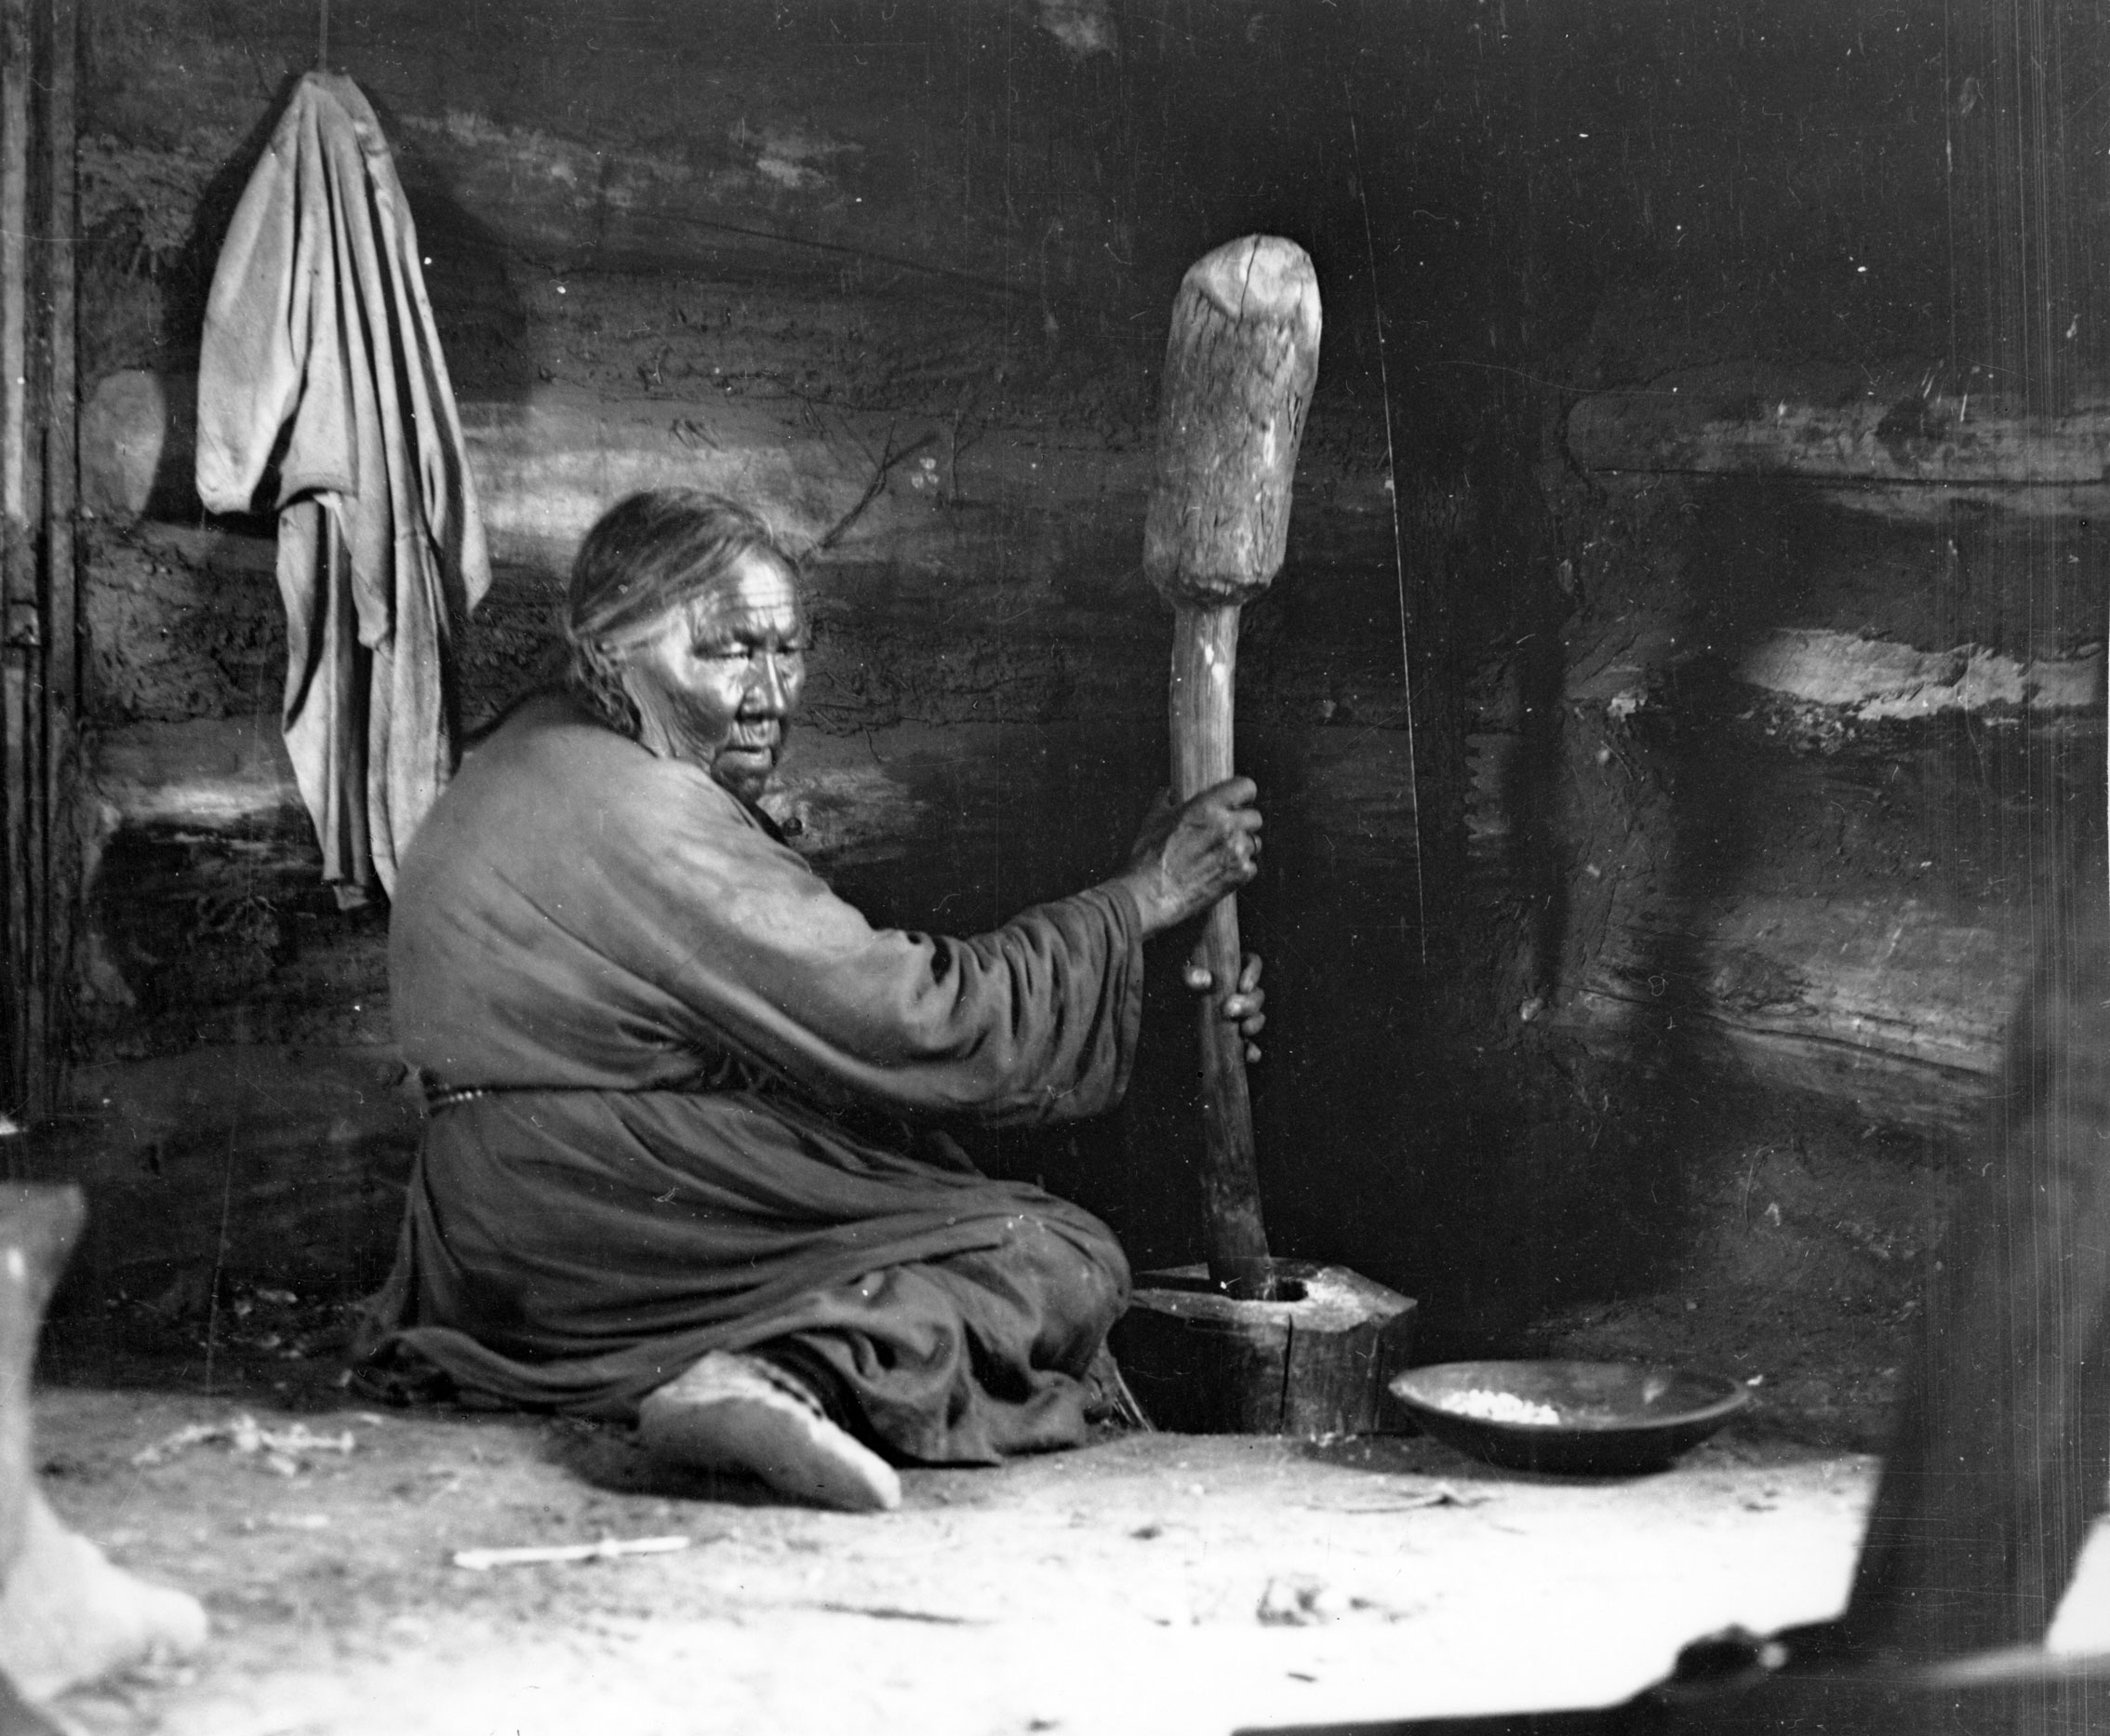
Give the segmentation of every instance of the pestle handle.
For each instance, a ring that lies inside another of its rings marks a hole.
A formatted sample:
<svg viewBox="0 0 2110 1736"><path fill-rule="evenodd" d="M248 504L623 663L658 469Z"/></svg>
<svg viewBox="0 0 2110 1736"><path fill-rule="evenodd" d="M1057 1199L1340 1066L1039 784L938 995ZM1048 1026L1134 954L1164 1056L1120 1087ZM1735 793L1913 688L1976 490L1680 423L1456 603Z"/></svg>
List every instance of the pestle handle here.
<svg viewBox="0 0 2110 1736"><path fill-rule="evenodd" d="M1273 1271L1262 1215L1242 1032L1218 1014L1218 996L1238 982L1242 960L1235 894L1220 899L1208 914L1193 959L1209 971L1214 987L1198 1005L1204 1142L1202 1166L1207 1259L1211 1278L1234 1295L1267 1295ZM1236 606L1182 606L1176 609L1169 696L1169 718L1177 797L1182 801L1233 776L1234 691L1240 608Z"/></svg>

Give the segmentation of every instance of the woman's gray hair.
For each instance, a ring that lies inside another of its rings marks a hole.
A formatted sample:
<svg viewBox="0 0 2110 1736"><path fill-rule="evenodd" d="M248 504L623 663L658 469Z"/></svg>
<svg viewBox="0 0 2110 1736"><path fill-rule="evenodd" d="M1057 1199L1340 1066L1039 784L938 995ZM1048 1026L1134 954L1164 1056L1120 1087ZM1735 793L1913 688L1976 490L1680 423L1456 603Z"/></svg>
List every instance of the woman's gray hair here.
<svg viewBox="0 0 2110 1736"><path fill-rule="evenodd" d="M575 699L608 727L635 741L642 719L621 679L631 654L657 633L670 612L696 602L728 581L743 557L759 553L777 562L797 582L800 557L761 516L739 501L698 488L674 487L639 492L618 502L588 532L574 561L561 628L568 653L564 683Z"/></svg>

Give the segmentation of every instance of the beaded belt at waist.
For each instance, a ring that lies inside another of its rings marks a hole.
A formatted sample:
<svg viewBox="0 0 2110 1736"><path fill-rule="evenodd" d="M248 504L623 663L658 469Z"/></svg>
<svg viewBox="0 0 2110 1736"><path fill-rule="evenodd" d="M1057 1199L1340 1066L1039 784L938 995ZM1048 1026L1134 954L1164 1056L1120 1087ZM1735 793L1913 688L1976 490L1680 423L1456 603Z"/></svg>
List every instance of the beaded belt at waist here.
<svg viewBox="0 0 2110 1736"><path fill-rule="evenodd" d="M616 1088L541 1086L488 1086L471 1088L428 1088L424 1097L425 1111L429 1115L463 1103L488 1098L521 1096L591 1096L601 1097L623 1094ZM714 1086L651 1088L663 1090L716 1089L725 1088Z"/></svg>
<svg viewBox="0 0 2110 1736"><path fill-rule="evenodd" d="M642 1088L645 1091L699 1094L724 1092L779 1093L790 1089L786 1082L756 1064L728 1057L712 1072L682 1084ZM621 1088L581 1086L488 1086L454 1088L428 1082L424 1091L424 1107L428 1116L463 1103L494 1097L528 1095L545 1096L618 1096L625 1094Z"/></svg>
<svg viewBox="0 0 2110 1736"><path fill-rule="evenodd" d="M424 1107L427 1115L434 1115L445 1109L493 1095L496 1088L456 1088L427 1089L424 1098Z"/></svg>

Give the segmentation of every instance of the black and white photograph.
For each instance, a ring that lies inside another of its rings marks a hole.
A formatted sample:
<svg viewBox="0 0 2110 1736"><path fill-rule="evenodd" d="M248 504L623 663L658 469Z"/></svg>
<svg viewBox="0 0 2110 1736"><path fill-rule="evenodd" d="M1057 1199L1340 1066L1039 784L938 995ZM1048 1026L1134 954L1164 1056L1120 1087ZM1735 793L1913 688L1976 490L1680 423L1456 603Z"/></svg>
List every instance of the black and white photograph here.
<svg viewBox="0 0 2110 1736"><path fill-rule="evenodd" d="M2110 10L2098 0L0 0L0 1736L2097 1736L2110 1726Z"/></svg>

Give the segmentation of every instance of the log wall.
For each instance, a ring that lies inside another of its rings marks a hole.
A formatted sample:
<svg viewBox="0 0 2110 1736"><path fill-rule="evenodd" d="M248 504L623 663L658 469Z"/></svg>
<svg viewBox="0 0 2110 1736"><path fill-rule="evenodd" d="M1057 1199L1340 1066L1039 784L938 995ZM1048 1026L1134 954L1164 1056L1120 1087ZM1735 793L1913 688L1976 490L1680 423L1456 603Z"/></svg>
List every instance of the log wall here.
<svg viewBox="0 0 2110 1736"><path fill-rule="evenodd" d="M1921 1246L1946 1150L1972 1125L2061 823L2100 775L2102 417L2085 387L2110 321L2078 321L2051 393L2007 349L2009 233L1983 182L2026 74L1974 23L1952 40L1911 5L1487 8L1465 1L1265 9L1155 0L1080 8L1107 29L1063 35L1038 4L634 6L601 30L567 7L374 3L339 17L332 54L377 100L416 212L501 572L463 647L471 713L487 716L535 672L570 547L613 494L660 479L751 491L827 549L811 573L818 662L779 803L818 863L881 919L968 930L1106 871L1162 775L1165 619L1138 570L1155 383L1172 286L1200 251L1249 230L1289 234L1317 262L1329 321L1282 578L1247 614L1239 751L1269 804L1268 864L1243 914L1270 967L1272 1034L1255 1109L1275 1243L1421 1294L1436 1345L1577 1294L1777 1273L1750 1225L1754 1148L1794 1149L1821 1182L1787 1227L1828 1283L1875 1286L1871 1236ZM283 657L266 521L204 519L188 489L188 383L212 253L278 94L314 53L305 0L101 0L91 19L83 184L89 752L80 827L95 873L80 974L74 1164L167 1192L129 1128L173 1116L200 1145L239 1125L263 1178L318 1150L324 1203L399 1171L413 1129L390 1085L382 913L341 915L324 897L272 722ZM1131 1103L1105 1125L984 1154L1104 1210L1146 1262L1196 1253L1188 1025L1162 960ZM271 1216L194 1260L273 1259ZM2093 307L2092 254L2062 255L2069 314ZM194 1064L233 1084L192 1100L168 1083ZM2103 47L2077 12L2064 76Z"/></svg>

